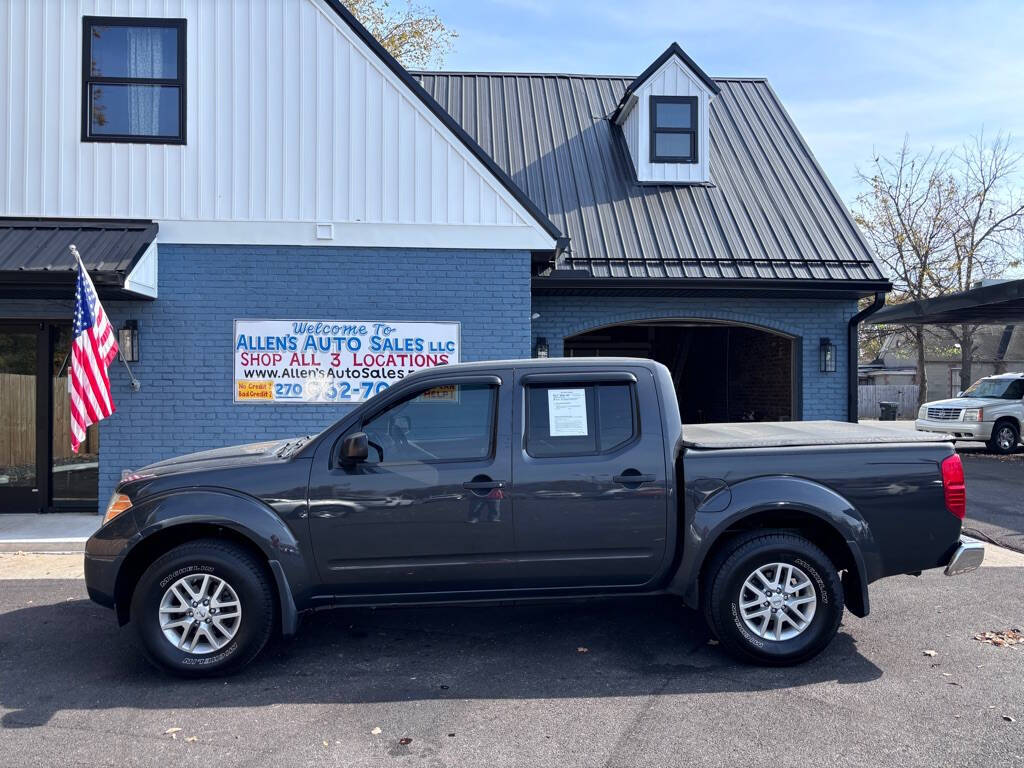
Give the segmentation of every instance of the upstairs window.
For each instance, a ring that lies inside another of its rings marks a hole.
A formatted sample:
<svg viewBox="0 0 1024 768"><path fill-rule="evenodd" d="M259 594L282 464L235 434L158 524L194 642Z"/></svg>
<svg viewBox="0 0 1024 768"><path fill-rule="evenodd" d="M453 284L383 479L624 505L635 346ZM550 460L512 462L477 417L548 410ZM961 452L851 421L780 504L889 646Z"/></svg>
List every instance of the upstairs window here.
<svg viewBox="0 0 1024 768"><path fill-rule="evenodd" d="M698 163L697 130L697 97L689 96L650 96L650 159L652 163Z"/></svg>
<svg viewBox="0 0 1024 768"><path fill-rule="evenodd" d="M85 17L83 21L83 141L185 144L185 19Z"/></svg>

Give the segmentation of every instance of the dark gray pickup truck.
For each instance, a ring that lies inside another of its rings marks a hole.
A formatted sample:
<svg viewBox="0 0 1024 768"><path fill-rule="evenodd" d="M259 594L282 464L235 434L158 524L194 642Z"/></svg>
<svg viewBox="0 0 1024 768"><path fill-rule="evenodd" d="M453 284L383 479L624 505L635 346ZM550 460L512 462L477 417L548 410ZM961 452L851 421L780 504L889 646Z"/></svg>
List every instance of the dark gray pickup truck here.
<svg viewBox="0 0 1024 768"><path fill-rule="evenodd" d="M87 543L84 569L91 599L115 609L118 621L135 625L144 651L156 665L182 675L211 675L239 668L255 657L274 633L295 634L300 612L330 606L496 601L659 593L673 593L702 614L724 649L745 660L780 665L805 661L831 642L845 607L859 617L869 613L869 584L883 577L945 566L948 575L974 570L985 555L981 544L960 536L966 494L960 460L945 437L831 422L682 425L669 370L652 361L635 359L548 359L454 365L412 374L312 437L203 452L153 464L126 477L113 495L103 525Z"/></svg>

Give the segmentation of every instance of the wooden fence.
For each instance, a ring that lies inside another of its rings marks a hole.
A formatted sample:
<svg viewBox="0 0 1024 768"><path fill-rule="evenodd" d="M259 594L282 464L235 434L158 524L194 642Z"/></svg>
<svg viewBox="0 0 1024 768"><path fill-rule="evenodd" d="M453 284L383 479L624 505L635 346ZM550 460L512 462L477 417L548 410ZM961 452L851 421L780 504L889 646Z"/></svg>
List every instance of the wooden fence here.
<svg viewBox="0 0 1024 768"><path fill-rule="evenodd" d="M897 419L915 419L918 408L919 387L915 384L891 384L887 385L858 385L858 418L865 419L878 419L880 415L880 402L895 402L899 405Z"/></svg>
<svg viewBox="0 0 1024 768"><path fill-rule="evenodd" d="M0 374L0 468L34 464L36 457L36 378L30 375ZM67 392L67 377L54 380L53 448L55 461L71 457L69 414ZM87 439L80 449L80 454L95 454L98 450L98 436L96 427L91 427L87 433Z"/></svg>

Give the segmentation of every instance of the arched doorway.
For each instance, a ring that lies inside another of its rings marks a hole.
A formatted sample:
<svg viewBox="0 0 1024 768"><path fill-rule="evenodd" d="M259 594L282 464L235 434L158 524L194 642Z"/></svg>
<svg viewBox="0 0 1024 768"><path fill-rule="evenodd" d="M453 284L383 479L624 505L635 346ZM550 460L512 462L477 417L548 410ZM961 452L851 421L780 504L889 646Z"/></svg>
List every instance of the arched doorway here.
<svg viewBox="0 0 1024 768"><path fill-rule="evenodd" d="M786 421L800 419L802 410L799 397L800 345L794 337L759 327L717 321L681 319L637 322L605 326L568 337L564 340L565 356L622 356L651 358L665 364L672 374L683 423L697 423L732 421Z"/></svg>

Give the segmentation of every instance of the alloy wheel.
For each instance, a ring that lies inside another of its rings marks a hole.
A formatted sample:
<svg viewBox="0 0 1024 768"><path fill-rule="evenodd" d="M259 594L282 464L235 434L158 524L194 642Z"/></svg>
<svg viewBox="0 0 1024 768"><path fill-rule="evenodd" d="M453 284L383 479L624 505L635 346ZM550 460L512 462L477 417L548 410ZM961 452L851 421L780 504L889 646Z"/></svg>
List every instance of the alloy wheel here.
<svg viewBox="0 0 1024 768"><path fill-rule="evenodd" d="M740 590L739 603L742 618L747 628L759 637L769 640L780 641L789 640L803 633L812 622L817 606L817 594L810 579L804 571L794 565L778 562L764 565L753 571L744 582Z"/></svg>
<svg viewBox="0 0 1024 768"><path fill-rule="evenodd" d="M237 635L241 622L241 603L236 592L227 581L210 574L184 576L174 582L165 592L159 606L159 623L164 636L176 649L197 655L208 654L223 648Z"/></svg>

